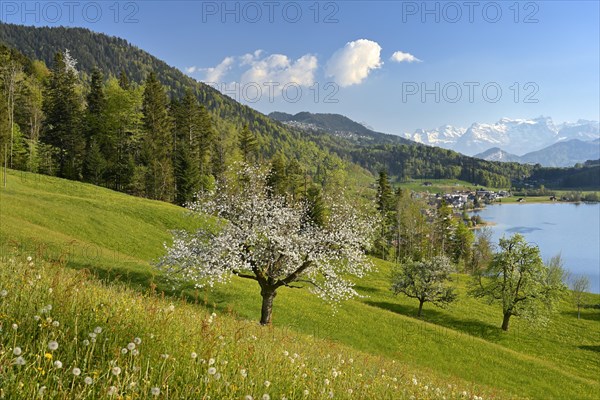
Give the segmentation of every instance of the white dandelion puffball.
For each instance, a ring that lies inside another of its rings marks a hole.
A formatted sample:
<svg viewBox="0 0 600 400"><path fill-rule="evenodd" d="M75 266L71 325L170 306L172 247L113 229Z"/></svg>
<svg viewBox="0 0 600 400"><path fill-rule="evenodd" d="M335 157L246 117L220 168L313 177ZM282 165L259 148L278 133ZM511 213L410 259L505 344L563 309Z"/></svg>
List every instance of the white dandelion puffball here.
<svg viewBox="0 0 600 400"><path fill-rule="evenodd" d="M160 388L156 387L153 387L151 390L151 394L154 396L156 396L160 395Z"/></svg>
<svg viewBox="0 0 600 400"><path fill-rule="evenodd" d="M61 369L63 366L62 362L58 360L54 362L54 367L58 369Z"/></svg>
<svg viewBox="0 0 600 400"><path fill-rule="evenodd" d="M87 376L88 377L85 377L84 382L86 385L90 385L93 384L93 379L91 377Z"/></svg>
<svg viewBox="0 0 600 400"><path fill-rule="evenodd" d="M79 368L75 367L72 371L73 375L78 376L81 374L81 370Z"/></svg>
<svg viewBox="0 0 600 400"><path fill-rule="evenodd" d="M113 367L111 371L113 375L118 376L121 372L121 368L117 366Z"/></svg>
<svg viewBox="0 0 600 400"><path fill-rule="evenodd" d="M22 352L22 349L19 347L15 347L13 350L13 354L16 356L20 356Z"/></svg>
<svg viewBox="0 0 600 400"><path fill-rule="evenodd" d="M56 341L52 340L53 341L49 341L48 345L48 349L51 351L54 351L58 349L58 343Z"/></svg>
<svg viewBox="0 0 600 400"><path fill-rule="evenodd" d="M216 368L212 367L210 367L207 372L208 372L209 375L213 375L216 374Z"/></svg>

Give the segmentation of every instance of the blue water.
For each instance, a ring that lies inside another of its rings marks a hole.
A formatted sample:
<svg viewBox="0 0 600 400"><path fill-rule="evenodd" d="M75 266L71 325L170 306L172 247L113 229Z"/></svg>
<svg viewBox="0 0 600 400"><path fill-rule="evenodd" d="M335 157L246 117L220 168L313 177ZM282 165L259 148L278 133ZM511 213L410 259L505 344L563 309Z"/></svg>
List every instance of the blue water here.
<svg viewBox="0 0 600 400"><path fill-rule="evenodd" d="M584 275L589 277L592 292L600 294L600 204L509 204L488 206L483 210L477 212L484 220L496 224L490 227L496 245L502 236L508 237L515 233L521 233L527 241L538 245L544 261L559 253L563 259L565 268L575 276Z"/></svg>

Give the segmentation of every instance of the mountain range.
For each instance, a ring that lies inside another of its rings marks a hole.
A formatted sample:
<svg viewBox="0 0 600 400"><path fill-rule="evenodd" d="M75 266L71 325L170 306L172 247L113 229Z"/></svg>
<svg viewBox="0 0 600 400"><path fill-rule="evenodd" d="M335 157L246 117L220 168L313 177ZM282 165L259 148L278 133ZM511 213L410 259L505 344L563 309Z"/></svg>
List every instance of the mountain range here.
<svg viewBox="0 0 600 400"><path fill-rule="evenodd" d="M581 120L575 123L567 123L555 126L550 118L543 117L533 120L512 120L505 118L492 125L475 123L467 130L447 125L428 131L419 129L404 139L398 136L377 132L342 115L301 112L294 115L280 112L273 112L268 116L287 125L307 130L324 130L336 136L345 138L359 143L382 144L388 143L405 144L410 140L421 144L449 149L489 161L514 162L529 164L538 164L548 167L567 167L590 160L600 159L598 122ZM524 153L518 149L535 149ZM474 150L485 149L475 155ZM540 143L549 145L540 147Z"/></svg>
<svg viewBox="0 0 600 400"><path fill-rule="evenodd" d="M579 120L578 122L555 124L551 118L542 116L534 119L514 119L504 118L492 124L474 122L468 129L446 125L432 130L417 129L413 134L407 133L402 136L411 140L428 145L441 147L457 151L466 155L470 155L479 157L488 156L490 160L519 161L515 156L524 156L523 162L532 162L550 166L567 166L590 159L588 154L595 154L591 146L593 141L600 137L600 130L598 121ZM554 154L558 156L557 152L561 153L558 159L546 160L544 155ZM568 145L563 145L544 151L550 146L568 142L578 140ZM496 149L500 149L507 154L501 156ZM538 151L544 152L536 155L529 154Z"/></svg>

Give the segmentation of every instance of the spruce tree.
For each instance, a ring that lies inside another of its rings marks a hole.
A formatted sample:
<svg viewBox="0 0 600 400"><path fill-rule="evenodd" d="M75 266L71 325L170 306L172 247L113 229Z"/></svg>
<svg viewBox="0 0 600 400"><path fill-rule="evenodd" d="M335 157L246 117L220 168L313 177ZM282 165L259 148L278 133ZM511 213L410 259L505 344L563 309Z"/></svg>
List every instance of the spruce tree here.
<svg viewBox="0 0 600 400"><path fill-rule="evenodd" d="M248 125L245 125L239 135L239 145L242 155L244 162L249 163L255 162L257 160L258 152L258 143L256 138L254 134L249 129Z"/></svg>
<svg viewBox="0 0 600 400"><path fill-rule="evenodd" d="M166 201L172 201L174 192L174 183L172 153L173 148L172 125L168 110L168 99L164 88L152 71L145 83L142 108L143 116L143 131L144 135L142 149L142 163L146 167L145 188L145 195L151 198Z"/></svg>
<svg viewBox="0 0 600 400"><path fill-rule="evenodd" d="M58 174L63 177L76 180L81 179L83 161L84 157L85 141L82 131L82 103L77 91L77 73L74 66L74 61L67 52L56 54L48 83L44 100L44 110L46 117L45 129L42 141L58 149L55 155L58 166Z"/></svg>

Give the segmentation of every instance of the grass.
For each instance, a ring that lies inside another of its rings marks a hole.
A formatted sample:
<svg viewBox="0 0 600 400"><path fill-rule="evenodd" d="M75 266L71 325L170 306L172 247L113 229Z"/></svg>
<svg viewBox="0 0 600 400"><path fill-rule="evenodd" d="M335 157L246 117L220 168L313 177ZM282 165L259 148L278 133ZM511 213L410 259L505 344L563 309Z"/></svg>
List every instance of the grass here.
<svg viewBox="0 0 600 400"><path fill-rule="evenodd" d="M574 307L565 298L550 325L544 328L534 328L515 318L509 332L502 332L499 327L501 320L500 309L465 296L466 276L457 275L460 301L447 310L436 309L426 303L423 319L416 319L416 304L408 299L390 295L388 279L391 264L375 260L379 270L357 284L365 297L347 302L333 316L330 308L304 290L282 290L275 301L274 322L277 330L285 332L305 350L325 351L320 347L338 346L367 355L377 362L394 363L410 373L426 376L442 388L447 383L484 396L502 398L514 396L545 399L595 399L600 389L600 313L598 309L586 309L577 321ZM219 287L211 291L176 291L165 286L149 264L162 254L162 243L170 239L168 230L181 227L194 228L199 222L184 216L181 207L131 197L92 186L30 174L10 172L8 177L8 187L0 192L1 235L5 253L35 254L58 265L62 263L77 269L89 269L101 278L117 278L140 292L146 291L155 283L169 294L201 303L189 306L198 322L206 309L234 317L231 321L244 331L259 317L260 299L257 283L236 279L231 286ZM600 304L600 295L589 295L588 303ZM178 334L193 337L184 326L178 326L183 332ZM306 345L306 338L316 341L318 345ZM356 398L387 398L367 395Z"/></svg>
<svg viewBox="0 0 600 400"><path fill-rule="evenodd" d="M453 179L422 179L420 180L411 180L399 184L398 186L404 189L408 189L417 192L423 192L428 191L431 193L447 193L457 191L473 190L476 188L482 188L482 185L473 184L465 181ZM433 184L430 186L424 186L425 181Z"/></svg>

